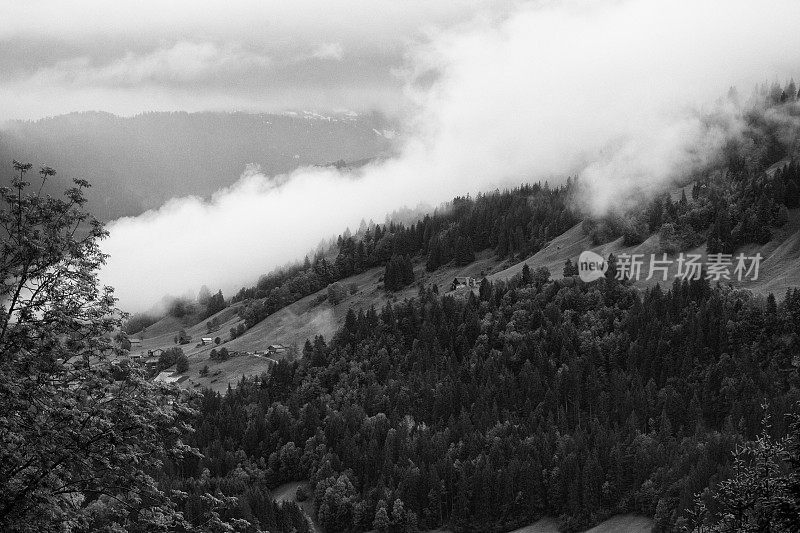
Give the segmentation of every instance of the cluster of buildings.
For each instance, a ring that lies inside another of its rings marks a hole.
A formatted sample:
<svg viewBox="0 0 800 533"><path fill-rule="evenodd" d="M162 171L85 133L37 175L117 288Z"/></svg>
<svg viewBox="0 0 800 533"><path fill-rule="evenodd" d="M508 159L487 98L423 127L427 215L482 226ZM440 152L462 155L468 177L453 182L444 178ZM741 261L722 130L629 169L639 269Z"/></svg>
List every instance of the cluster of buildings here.
<svg viewBox="0 0 800 533"><path fill-rule="evenodd" d="M131 362L136 364L143 365L149 370L153 370L158 367L159 359L165 350L162 349L151 349L153 350L148 350L146 354L144 352L139 354L130 354L128 357Z"/></svg>
<svg viewBox="0 0 800 533"><path fill-rule="evenodd" d="M152 381L158 383L179 384L189 379L187 373L179 374L171 370L165 370L158 372L160 359L165 350L160 348L141 350L143 342L142 338L129 338L130 344L130 353L117 360L117 364L126 361L145 368L151 375L156 374ZM266 350L244 352L240 351L228 351L228 357L247 355L264 358L270 363L274 364L278 362L278 357L287 354L289 350L289 346L278 343L267 345ZM199 346L215 345L215 339L211 337L202 337ZM135 349L139 353L133 353Z"/></svg>

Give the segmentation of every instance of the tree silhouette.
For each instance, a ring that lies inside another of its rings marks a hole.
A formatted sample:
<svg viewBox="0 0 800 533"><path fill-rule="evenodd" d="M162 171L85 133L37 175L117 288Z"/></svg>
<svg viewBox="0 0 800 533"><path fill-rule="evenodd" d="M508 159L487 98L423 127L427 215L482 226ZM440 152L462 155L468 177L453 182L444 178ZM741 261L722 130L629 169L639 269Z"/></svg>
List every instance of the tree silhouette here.
<svg viewBox="0 0 800 533"><path fill-rule="evenodd" d="M39 188L33 190L25 179L32 166L15 161L12 186L0 188L0 396L3 406L0 421L0 531L52 531L71 523L89 529L120 528L138 530L183 526L185 521L149 474L178 449L181 425L177 416L186 406L178 395L150 384L135 368L114 372L109 360L116 354L110 334L122 325L122 315L116 308L111 288L98 288L97 272L105 260L97 242L107 235L101 224L84 211L86 182L76 179L61 199L41 195L43 185L56 174L52 168L41 167Z"/></svg>

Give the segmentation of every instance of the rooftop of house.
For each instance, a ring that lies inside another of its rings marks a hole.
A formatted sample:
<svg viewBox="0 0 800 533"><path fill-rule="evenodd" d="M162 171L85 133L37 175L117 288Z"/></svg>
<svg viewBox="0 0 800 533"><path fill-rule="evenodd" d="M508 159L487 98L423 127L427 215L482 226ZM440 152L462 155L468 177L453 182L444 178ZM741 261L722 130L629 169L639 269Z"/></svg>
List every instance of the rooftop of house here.
<svg viewBox="0 0 800 533"><path fill-rule="evenodd" d="M176 373L172 371L162 371L152 380L155 382L160 382L169 384L174 383L180 383L188 379L188 375L181 375Z"/></svg>

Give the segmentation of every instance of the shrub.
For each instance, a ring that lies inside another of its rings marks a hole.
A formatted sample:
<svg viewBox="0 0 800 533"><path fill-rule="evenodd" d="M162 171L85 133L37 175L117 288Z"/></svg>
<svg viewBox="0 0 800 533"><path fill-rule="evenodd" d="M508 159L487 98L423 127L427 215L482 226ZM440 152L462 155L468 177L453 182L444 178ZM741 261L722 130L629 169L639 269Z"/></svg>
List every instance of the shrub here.
<svg viewBox="0 0 800 533"><path fill-rule="evenodd" d="M176 363L176 369L178 373L183 373L187 371L189 367L189 362L187 356L181 353L178 357Z"/></svg>
<svg viewBox="0 0 800 533"><path fill-rule="evenodd" d="M138 313L131 316L125 324L123 329L128 335L137 333L145 329L159 320L158 317L144 313Z"/></svg>
<svg viewBox="0 0 800 533"><path fill-rule="evenodd" d="M159 370L164 370L176 364L179 358L185 357L181 348L179 347L174 347L163 351L159 357L159 362L158 364Z"/></svg>
<svg viewBox="0 0 800 533"><path fill-rule="evenodd" d="M346 298L347 294L347 290L339 283L331 283L327 288L328 299L331 304L335 306Z"/></svg>

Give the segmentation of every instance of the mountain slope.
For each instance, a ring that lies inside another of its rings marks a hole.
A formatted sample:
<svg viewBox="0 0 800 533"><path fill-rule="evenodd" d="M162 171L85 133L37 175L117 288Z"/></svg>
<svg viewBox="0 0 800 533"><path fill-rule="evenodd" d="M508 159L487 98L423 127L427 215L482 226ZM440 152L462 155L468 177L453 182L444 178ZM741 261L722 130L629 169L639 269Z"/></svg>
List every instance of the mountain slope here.
<svg viewBox="0 0 800 533"><path fill-rule="evenodd" d="M782 298L788 288L800 286L800 209L790 209L788 213L788 220L784 227L773 229L773 238L764 245L749 245L741 247L735 251L734 256L742 253L749 257L760 253L762 257L758 279L754 280L745 279L741 282L735 281L733 285L748 289L758 294L765 295L773 293L778 299ZM600 245L592 245L589 238L583 234L578 224L537 253L502 271L492 275L490 279L506 279L521 272L522 266L526 263L532 268L543 266L549 269L553 278L558 279L563 277L563 266L566 259L576 260L582 251L590 250L607 257L609 253L644 254L649 259L650 254L660 255L657 236L652 236L637 246L622 246L622 238ZM666 282L656 277L649 280L641 279L633 284L640 287L649 287L659 283L670 286L677 273L677 263L673 262L670 267ZM683 253L706 255L706 243ZM666 257L673 261L677 258L677 254L671 254ZM649 273L643 268L643 278Z"/></svg>
<svg viewBox="0 0 800 533"><path fill-rule="evenodd" d="M288 172L301 166L324 164L335 161L360 161L382 155L391 150L392 125L379 114L363 115L343 114L325 116L309 113L261 114L204 112L200 113L147 113L131 117L118 117L108 113L87 112L75 113L33 121L15 121L0 127L0 182L10 177L12 159L47 165L57 169L61 178L84 177L93 185L89 195L91 212L103 220L136 214L158 207L172 197L190 195L206 196L236 181L248 165L258 165L268 176Z"/></svg>
<svg viewBox="0 0 800 533"><path fill-rule="evenodd" d="M192 338L190 344L180 346L190 360L189 379L184 386L204 386L223 392L229 384L234 385L243 375L256 374L268 368L271 363L264 358L246 354L248 352L265 351L269 345L278 343L302 349L305 340L322 334L328 340L343 323L349 309L367 309L373 305L378 310L388 302L414 297L418 291L416 283L394 293L386 293L382 288L383 268L373 268L339 282L346 286L357 285L356 294L348 293L344 300L334 306L325 300L327 289L320 290L293 303L270 315L235 339L226 341L220 346L196 346L201 337L220 337L224 340L229 337L229 330L242 322L237 314L243 303L237 303L190 327L174 317L167 316L131 337L144 339L141 348L134 348L133 353L145 353L149 350L166 349L174 346L174 336L183 328ZM491 273L507 264L496 260L490 250L477 255L476 261L464 267L446 266L431 273L425 272L424 263L418 262L415 267L416 279L427 285L438 284L442 293L447 292L454 277L459 276L479 277L483 273ZM224 346L230 351L245 354L220 362L210 360L210 351ZM220 323L219 328L208 334L205 324L216 317ZM206 377L199 376L199 370L208 364L212 373Z"/></svg>
<svg viewBox="0 0 800 533"><path fill-rule="evenodd" d="M525 263L533 270L540 267L549 268L552 279L562 279L565 259L576 260L582 251L591 250L605 257L610 253L649 254L658 252L658 236L652 236L636 246L622 246L622 238L599 245L593 245L579 223L547 244L544 248L521 261L497 260L490 249L477 254L475 262L463 267L448 265L427 273L422 260L415 261L415 283L395 293L387 293L382 287L383 268L373 268L340 281L343 286L356 285L357 292L346 296L342 302L334 306L325 300L326 290L320 290L273 313L237 338L223 344L229 351L250 352L265 350L270 344L280 343L301 349L306 339L321 335L328 339L341 327L349 309L381 308L388 302L414 297L419 283L438 286L442 294L449 293L451 280L458 275L480 278L482 273L491 281L505 280L520 274ZM758 280L735 284L762 295L773 293L778 299L782 298L787 288L800 286L800 209L790 209L786 225L774 230L773 239L761 246L751 245L736 250L749 256L759 253L763 256ZM192 344L182 347L191 361L188 386L207 386L215 390L224 390L245 375L258 373L268 368L270 363L261 358L250 356L236 357L224 362L213 362L208 357L213 346L194 346L201 336L206 336L206 320L185 329L193 338ZM167 317L146 329L142 350L171 347L176 333L184 326L172 317ZM228 330L241 322L237 314L240 303L219 312L220 328L209 335L227 338ZM655 279L635 281L634 286L645 288L659 283L663 286L670 286L678 268L673 263L666 282ZM203 379L197 373L207 363L213 374ZM684 253L705 254L705 244ZM465 294L463 290L452 294Z"/></svg>

